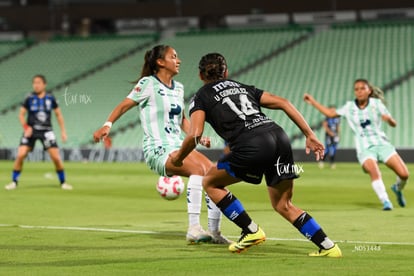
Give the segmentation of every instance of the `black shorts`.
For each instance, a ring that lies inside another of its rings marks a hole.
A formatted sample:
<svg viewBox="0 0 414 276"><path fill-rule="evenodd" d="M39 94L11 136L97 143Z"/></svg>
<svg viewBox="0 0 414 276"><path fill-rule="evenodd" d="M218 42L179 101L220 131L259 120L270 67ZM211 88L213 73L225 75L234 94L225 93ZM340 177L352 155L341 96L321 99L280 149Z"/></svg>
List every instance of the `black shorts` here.
<svg viewBox="0 0 414 276"><path fill-rule="evenodd" d="M231 152L218 161L217 168L226 170L228 174L234 177L253 184L260 184L264 174L267 185L270 186L277 184L283 180L297 178L296 167L294 164L293 156L289 138L281 127L276 125L267 131L262 133L253 132L241 135L235 141L231 143Z"/></svg>
<svg viewBox="0 0 414 276"><path fill-rule="evenodd" d="M40 140L43 146L44 150L46 150L50 148L57 148L58 146L56 141L56 137L53 131L50 130L44 131L33 130L33 132L32 136L28 138L23 136L21 139L20 145L22 146L22 145L30 147L32 149L34 148L36 140Z"/></svg>

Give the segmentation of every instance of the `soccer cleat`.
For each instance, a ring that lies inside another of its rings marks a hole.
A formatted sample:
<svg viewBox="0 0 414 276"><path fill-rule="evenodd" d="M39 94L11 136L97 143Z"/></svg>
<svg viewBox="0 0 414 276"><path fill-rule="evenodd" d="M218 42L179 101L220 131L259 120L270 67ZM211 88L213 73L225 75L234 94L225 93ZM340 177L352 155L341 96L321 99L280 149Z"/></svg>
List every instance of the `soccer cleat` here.
<svg viewBox="0 0 414 276"><path fill-rule="evenodd" d="M212 236L201 227L201 225L195 225L189 227L186 237L186 239L190 244L194 244L202 242L209 242L212 240Z"/></svg>
<svg viewBox="0 0 414 276"><path fill-rule="evenodd" d="M393 209L393 206L391 202L389 201L384 201L383 206L383 210L385 211L389 211Z"/></svg>
<svg viewBox="0 0 414 276"><path fill-rule="evenodd" d="M325 257L338 258L342 257L342 253L338 245L336 244L331 248L326 250L324 249L320 249L319 251L313 252L308 254L308 256L315 257Z"/></svg>
<svg viewBox="0 0 414 276"><path fill-rule="evenodd" d="M325 168L324 167L324 162L323 161L319 161L318 163L318 167L321 169Z"/></svg>
<svg viewBox="0 0 414 276"><path fill-rule="evenodd" d="M63 183L62 185L61 183L61 189L66 190L72 190L73 189L72 185L71 185L67 183Z"/></svg>
<svg viewBox="0 0 414 276"><path fill-rule="evenodd" d="M230 240L226 237L222 235L220 231L212 231L214 232L209 232L210 236L212 237L211 242L211 243L216 244L231 244L233 241Z"/></svg>
<svg viewBox="0 0 414 276"><path fill-rule="evenodd" d="M391 186L391 190L394 192L397 197L397 200L400 207L404 207L406 206L406 202L401 190L399 190L397 184L395 184Z"/></svg>
<svg viewBox="0 0 414 276"><path fill-rule="evenodd" d="M234 242L230 244L228 250L234 253L240 253L245 251L249 248L254 245L257 245L264 242L266 238L264 231L259 227L257 232L253 233L243 233L242 231L242 235L238 241L239 242Z"/></svg>
<svg viewBox="0 0 414 276"><path fill-rule="evenodd" d="M13 190L17 188L17 183L13 181L13 182L10 183L5 186L5 189L8 190Z"/></svg>

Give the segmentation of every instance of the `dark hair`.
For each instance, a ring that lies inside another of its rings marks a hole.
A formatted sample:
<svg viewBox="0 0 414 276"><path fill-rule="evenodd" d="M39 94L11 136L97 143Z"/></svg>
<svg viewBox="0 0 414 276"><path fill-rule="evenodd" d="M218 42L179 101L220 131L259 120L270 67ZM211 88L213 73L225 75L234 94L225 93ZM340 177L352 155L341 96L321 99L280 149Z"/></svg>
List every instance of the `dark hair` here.
<svg viewBox="0 0 414 276"><path fill-rule="evenodd" d="M46 78L44 75L40 74L37 74L33 76L32 81L36 78L40 78L43 82L45 85L47 83Z"/></svg>
<svg viewBox="0 0 414 276"><path fill-rule="evenodd" d="M149 50L145 53L144 61L144 65L143 65L140 78L153 75L154 74L158 72L159 68L157 64L157 60L159 59L163 59L168 49L171 48L169 45L158 45Z"/></svg>
<svg viewBox="0 0 414 276"><path fill-rule="evenodd" d="M371 84L368 80L364 79L361 78L354 81L354 85L359 82L361 82L367 85L371 91L371 95L370 93L369 97L380 99L384 104L386 104L385 97L384 98L384 93L380 88L375 86Z"/></svg>
<svg viewBox="0 0 414 276"><path fill-rule="evenodd" d="M202 57L199 63L199 70L204 80L209 81L213 81L220 80L225 78L225 73L227 69L227 63L223 55L222 55L218 53L210 53Z"/></svg>

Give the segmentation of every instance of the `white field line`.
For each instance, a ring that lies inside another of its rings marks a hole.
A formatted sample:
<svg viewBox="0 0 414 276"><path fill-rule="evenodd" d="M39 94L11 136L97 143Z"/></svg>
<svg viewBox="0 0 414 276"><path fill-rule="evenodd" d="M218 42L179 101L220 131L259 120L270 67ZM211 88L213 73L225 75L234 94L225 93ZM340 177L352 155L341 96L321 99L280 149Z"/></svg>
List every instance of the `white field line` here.
<svg viewBox="0 0 414 276"><path fill-rule="evenodd" d="M151 235L162 234L161 232L140 230L117 229L107 228L80 227L55 226L38 226L22 225L4 224L0 224L0 227L9 228L14 227L26 229L40 229L55 230L78 231L103 232L120 233L146 234ZM380 241L364 241L342 240L334 241L339 243L358 244L364 244L387 245L399 245L414 246L414 242L402 242ZM266 237L267 240L276 241L289 241L306 242L310 241L306 239L294 238L284 238ZM228 236L231 238L238 238L238 236Z"/></svg>

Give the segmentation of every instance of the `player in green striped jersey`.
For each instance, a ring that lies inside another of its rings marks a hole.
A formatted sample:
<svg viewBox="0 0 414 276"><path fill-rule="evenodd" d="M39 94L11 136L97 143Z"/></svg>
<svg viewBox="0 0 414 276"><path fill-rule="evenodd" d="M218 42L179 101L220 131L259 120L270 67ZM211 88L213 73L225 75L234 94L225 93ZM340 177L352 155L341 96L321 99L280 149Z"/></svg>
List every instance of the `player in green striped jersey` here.
<svg viewBox="0 0 414 276"><path fill-rule="evenodd" d="M200 214L202 199L202 178L211 166L211 162L201 153L194 151L190 154L191 158L181 167L174 166L170 160L169 154L179 149L183 140L182 132L189 133L190 123L184 115L184 86L172 78L178 74L181 62L173 48L166 45L159 45L146 52L145 59L140 78L132 91L112 112L104 125L94 133L94 140L98 142L109 135L111 125L127 111L138 105L141 124L144 132L143 147L145 160L148 166L159 175L164 176L178 175L188 177L187 194L189 221L189 228L187 234L187 239L190 243L194 243L211 240L215 243L228 243L231 242L221 235L220 230L221 212L206 195L206 201L208 206L209 232L204 231L200 224ZM206 138L202 144L209 147L210 140Z"/></svg>
<svg viewBox="0 0 414 276"><path fill-rule="evenodd" d="M383 121L393 127L397 124L384 104L383 93L380 89L373 86L365 79L359 79L354 82L354 90L356 99L353 101L348 101L345 105L338 109L330 109L316 101L311 95L305 93L304 100L313 106L326 116L331 117L337 117L342 116L346 118L349 125L354 132L357 154L358 159L364 170L370 175L372 186L383 205L383 210L392 210L393 207L390 201L384 185L377 162L383 162L397 174L397 182L391 186L392 191L396 194L398 202L401 207L405 207L406 203L402 193L409 176L408 170L404 162L396 151L394 147L389 141L382 129L382 123Z"/></svg>

